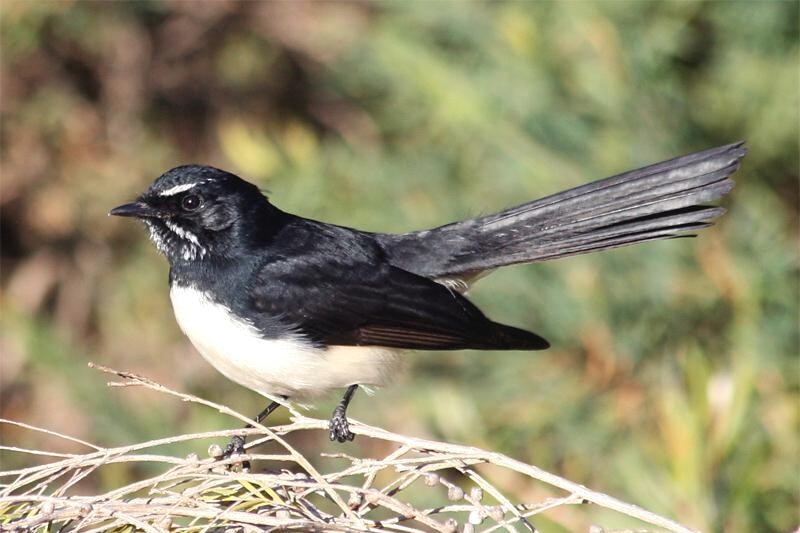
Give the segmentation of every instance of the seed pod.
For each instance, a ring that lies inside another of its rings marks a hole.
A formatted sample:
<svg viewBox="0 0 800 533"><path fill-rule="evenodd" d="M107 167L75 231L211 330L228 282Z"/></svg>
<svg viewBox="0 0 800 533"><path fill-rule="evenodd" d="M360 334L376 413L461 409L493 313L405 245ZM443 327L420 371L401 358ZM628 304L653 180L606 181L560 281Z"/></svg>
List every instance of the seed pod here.
<svg viewBox="0 0 800 533"><path fill-rule="evenodd" d="M211 444L208 449L208 454L211 458L218 459L223 456L223 451L221 447L217 444Z"/></svg>
<svg viewBox="0 0 800 533"><path fill-rule="evenodd" d="M424 476L424 481L425 485L431 487L436 486L439 482L439 475L435 473L429 473Z"/></svg>
<svg viewBox="0 0 800 533"><path fill-rule="evenodd" d="M487 510L490 517L497 522L499 522L503 520L505 513L501 506L490 506Z"/></svg>
<svg viewBox="0 0 800 533"><path fill-rule="evenodd" d="M474 501L478 502L482 500L483 496L483 490L479 487L473 487L470 492L471 499Z"/></svg>
<svg viewBox="0 0 800 533"><path fill-rule="evenodd" d="M469 523L474 525L478 525L482 523L484 519L483 513L479 509L475 509L470 512L468 519Z"/></svg>
<svg viewBox="0 0 800 533"><path fill-rule="evenodd" d="M363 498L361 494L356 492L351 492L348 501L348 505L352 510L358 507L362 504Z"/></svg>
<svg viewBox="0 0 800 533"><path fill-rule="evenodd" d="M452 501L457 501L463 498L464 494L463 490L455 485L448 486L448 499Z"/></svg>

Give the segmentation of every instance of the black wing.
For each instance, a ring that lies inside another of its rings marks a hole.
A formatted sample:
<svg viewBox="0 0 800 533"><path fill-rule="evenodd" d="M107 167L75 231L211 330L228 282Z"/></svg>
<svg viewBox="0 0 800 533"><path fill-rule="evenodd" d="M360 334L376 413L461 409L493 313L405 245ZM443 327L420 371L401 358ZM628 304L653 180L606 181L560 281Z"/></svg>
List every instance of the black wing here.
<svg viewBox="0 0 800 533"><path fill-rule="evenodd" d="M435 282L395 267L360 247L356 251L339 248L334 254L314 247L305 253L274 258L260 268L251 286L251 309L272 321L277 317L314 341L323 345L369 345L402 348L441 350L454 349L515 349L534 350L548 348L548 342L531 332L493 322L464 297Z"/></svg>

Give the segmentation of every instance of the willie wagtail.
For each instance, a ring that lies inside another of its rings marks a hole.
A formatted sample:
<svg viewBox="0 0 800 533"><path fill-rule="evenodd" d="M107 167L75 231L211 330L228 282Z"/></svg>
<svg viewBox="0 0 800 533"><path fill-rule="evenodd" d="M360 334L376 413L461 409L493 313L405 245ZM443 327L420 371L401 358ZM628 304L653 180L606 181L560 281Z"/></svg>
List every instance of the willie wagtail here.
<svg viewBox="0 0 800 533"><path fill-rule="evenodd" d="M584 185L487 216L420 231L401 234L370 233L295 216L273 206L255 185L218 168L196 165L179 166L163 174L136 201L114 208L109 214L143 219L154 243L170 262L170 295L177 323L199 352L226 377L274 400L256 419L258 423L285 400L309 399L335 389L347 389L330 420L330 438L341 442L354 439L346 418L346 409L358 385L384 385L397 368L399 349L451 350L464 349L505 350L543 350L550 345L535 333L491 321L464 296L471 283L495 268L592 252L651 240L677 237L708 226L725 209L703 205L728 193L734 185L730 177L747 151L741 142L688 155ZM244 438L237 438L226 448L226 455L243 451Z"/></svg>

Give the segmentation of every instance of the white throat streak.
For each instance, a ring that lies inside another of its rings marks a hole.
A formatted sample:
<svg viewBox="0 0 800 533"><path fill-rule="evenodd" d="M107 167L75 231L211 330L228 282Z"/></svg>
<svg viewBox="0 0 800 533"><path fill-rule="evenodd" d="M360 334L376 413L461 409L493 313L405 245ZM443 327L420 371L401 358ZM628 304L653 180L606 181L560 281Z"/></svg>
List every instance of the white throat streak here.
<svg viewBox="0 0 800 533"><path fill-rule="evenodd" d="M196 235L190 231L185 229L178 224L169 220L165 220L165 224L181 241L181 254L185 260L195 260L198 256L201 258L205 256L206 250L200 243Z"/></svg>

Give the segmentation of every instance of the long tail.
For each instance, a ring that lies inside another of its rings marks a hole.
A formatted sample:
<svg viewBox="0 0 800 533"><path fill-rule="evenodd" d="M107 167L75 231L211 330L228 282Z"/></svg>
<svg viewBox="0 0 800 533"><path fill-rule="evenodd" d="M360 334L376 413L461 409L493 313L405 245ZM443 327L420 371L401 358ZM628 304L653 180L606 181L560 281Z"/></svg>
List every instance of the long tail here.
<svg viewBox="0 0 800 533"><path fill-rule="evenodd" d="M728 193L735 184L729 177L737 169L746 152L743 141L680 157L584 185L484 217L455 223L430 230L397 235L379 235L393 263L418 274L437 279L468 280L484 271L506 265L546 260L607 249L652 240L679 237L711 225L712 220L724 213L724 208L704 205Z"/></svg>

